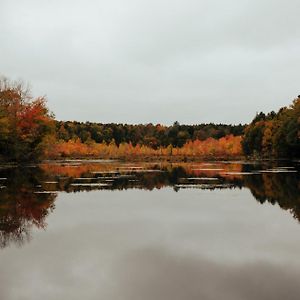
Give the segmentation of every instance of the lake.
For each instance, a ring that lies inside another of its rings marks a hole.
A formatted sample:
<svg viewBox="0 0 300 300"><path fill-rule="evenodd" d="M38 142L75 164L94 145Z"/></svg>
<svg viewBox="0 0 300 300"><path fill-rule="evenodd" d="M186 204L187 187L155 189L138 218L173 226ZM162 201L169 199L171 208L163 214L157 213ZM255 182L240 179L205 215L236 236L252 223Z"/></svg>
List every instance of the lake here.
<svg viewBox="0 0 300 300"><path fill-rule="evenodd" d="M300 162L242 162L144 163L124 163L112 161L89 161L71 160L44 163L22 167L0 166L0 299L8 300L63 299L162 300L197 299L211 300L262 299L299 299L300 291Z"/></svg>

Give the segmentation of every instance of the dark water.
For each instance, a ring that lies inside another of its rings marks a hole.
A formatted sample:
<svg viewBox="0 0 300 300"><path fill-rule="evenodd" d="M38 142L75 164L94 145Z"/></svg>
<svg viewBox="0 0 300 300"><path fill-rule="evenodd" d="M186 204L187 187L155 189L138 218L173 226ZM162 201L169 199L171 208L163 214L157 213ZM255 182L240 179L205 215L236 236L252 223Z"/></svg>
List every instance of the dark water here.
<svg viewBox="0 0 300 300"><path fill-rule="evenodd" d="M263 164L236 162L169 164L124 164L113 162L91 162L72 161L61 163L53 163L18 168L0 167L0 299L100 299L135 300L220 299L224 300L247 299L300 299L300 175L298 162L267 162Z"/></svg>

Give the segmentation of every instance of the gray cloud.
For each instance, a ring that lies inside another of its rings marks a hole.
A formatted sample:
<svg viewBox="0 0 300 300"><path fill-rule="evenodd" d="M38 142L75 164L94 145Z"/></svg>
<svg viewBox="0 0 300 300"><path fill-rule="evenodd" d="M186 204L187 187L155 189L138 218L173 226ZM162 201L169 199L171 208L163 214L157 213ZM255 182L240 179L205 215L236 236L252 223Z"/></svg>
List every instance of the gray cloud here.
<svg viewBox="0 0 300 300"><path fill-rule="evenodd" d="M118 122L143 123L150 122L171 123L176 120L183 123L218 122L240 123L250 121L257 110L269 111L289 104L298 93L298 79L300 40L298 21L299 1L273 1L269 0L241 1L168 1L164 0L144 1L131 0L125 2L120 0L108 1L29 1L2 0L0 4L1 73L12 78L22 78L31 82L35 94L47 94L50 107L59 119L92 120L102 122Z"/></svg>

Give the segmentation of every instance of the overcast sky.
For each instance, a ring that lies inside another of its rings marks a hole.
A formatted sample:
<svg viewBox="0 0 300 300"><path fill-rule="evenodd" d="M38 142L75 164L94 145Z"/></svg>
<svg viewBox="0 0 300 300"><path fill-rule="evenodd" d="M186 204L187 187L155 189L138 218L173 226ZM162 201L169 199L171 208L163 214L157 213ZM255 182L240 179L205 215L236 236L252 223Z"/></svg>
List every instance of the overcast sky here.
<svg viewBox="0 0 300 300"><path fill-rule="evenodd" d="M119 0L0 0L0 73L12 79L23 79L31 84L34 95L47 95L48 105L58 119L84 121L171 124L175 121L191 124L206 122L244 123L250 121L257 111L270 111L289 104L300 92L300 26L299 22L300 0L256 0Z"/></svg>

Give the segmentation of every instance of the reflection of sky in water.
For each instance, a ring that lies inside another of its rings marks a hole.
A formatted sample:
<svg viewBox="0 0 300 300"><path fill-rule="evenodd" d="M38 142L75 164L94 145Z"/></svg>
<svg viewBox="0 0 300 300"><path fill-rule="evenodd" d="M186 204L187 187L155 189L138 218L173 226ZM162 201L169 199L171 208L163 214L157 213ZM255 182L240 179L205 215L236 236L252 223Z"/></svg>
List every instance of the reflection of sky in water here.
<svg viewBox="0 0 300 300"><path fill-rule="evenodd" d="M299 283L300 267L299 257L300 249L300 227L296 220L291 217L290 213L270 204L260 205L253 197L248 189L206 190L181 190L175 193L171 187L159 190L94 191L87 193L59 193L55 203L56 209L47 218L48 230L33 230L33 240L20 248L13 246L5 248L0 252L0 299L118 299L122 300L179 299L298 299L300 291Z"/></svg>

